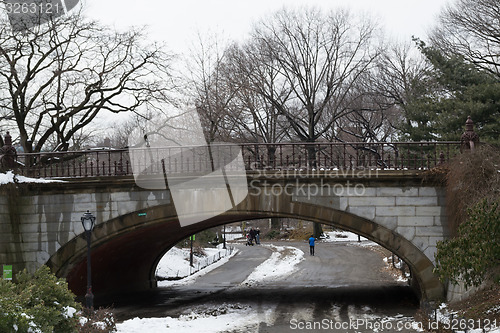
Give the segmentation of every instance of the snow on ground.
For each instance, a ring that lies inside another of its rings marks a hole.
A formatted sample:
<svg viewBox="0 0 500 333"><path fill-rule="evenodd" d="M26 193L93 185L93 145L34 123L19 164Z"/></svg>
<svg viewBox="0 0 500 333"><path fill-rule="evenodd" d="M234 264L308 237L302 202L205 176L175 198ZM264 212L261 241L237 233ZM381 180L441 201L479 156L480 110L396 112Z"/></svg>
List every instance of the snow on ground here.
<svg viewBox="0 0 500 333"><path fill-rule="evenodd" d="M269 322L273 310L269 309L263 313L259 313L248 306L222 304L215 309L210 309L201 313L193 312L187 315L182 315L178 318L167 317L165 318L136 318L117 324L117 333L124 333L149 332L161 333L165 332L188 333L197 332L212 333L229 331L234 332L253 332L258 329L261 322Z"/></svg>
<svg viewBox="0 0 500 333"><path fill-rule="evenodd" d="M397 282L407 282L410 277L410 273L409 272L405 272L405 276L403 278L402 274L391 271L391 273L394 278ZM383 260L389 268L393 266L391 257L385 257ZM402 267L403 263L400 259L398 261L394 263L394 268L400 270Z"/></svg>
<svg viewBox="0 0 500 333"><path fill-rule="evenodd" d="M162 318L136 318L117 324L117 333L156 332L160 333L167 332L187 333L196 332L214 333L219 332L257 332L263 323L271 327L276 319L275 308L271 307L264 309L254 309L250 306L244 306L237 304L222 304L202 309L195 309L189 314L174 318L170 317ZM250 276L241 284L252 283L268 279L276 279L290 274L296 269L296 265L304 259L304 252L294 247L286 246L262 245L268 246L274 251L271 257L258 266ZM424 332L419 323L414 321L414 318L398 315L391 317L381 317L380 314L373 313L373 309L366 306L361 309L361 313L349 305L348 310L349 319L355 322L360 319L367 322L376 323L383 322L395 325L399 322L406 322L405 328L408 323L415 332ZM231 254L189 277L176 281L160 281L159 286L167 286L192 283L199 277L224 264L238 252L234 250ZM175 249L165 258L172 267L188 266L190 262L186 261L186 251ZM304 309L299 312L291 314L291 318L311 321L312 309ZM444 304L437 311L438 316L437 320L443 323L449 321L450 314ZM339 237L340 241L346 241L346 238L357 244L357 235L347 232L347 237ZM333 317L340 322L340 306L335 305L333 309ZM160 261L158 271L167 272L165 264ZM221 249L209 249L209 255L215 254ZM495 328L488 333L500 333L500 328ZM471 330L467 333L479 333L483 330ZM361 243L376 244L364 239ZM330 241L337 241L335 237L330 236ZM187 257L189 257L189 250L187 250Z"/></svg>
<svg viewBox="0 0 500 333"><path fill-rule="evenodd" d="M163 256L158 265L156 275L162 277L185 277L179 280L170 280L158 281L158 286L162 287L180 285L192 284L197 278L206 274L225 263L238 252L238 248L231 251L220 248L215 249L211 248L204 248L207 256L202 258L194 257L193 261L196 268L198 263L200 263L208 261L211 264L195 273L191 275L190 274L193 269L189 264L189 249L179 249L174 247ZM221 253L222 259L212 264L214 257L218 257L218 253Z"/></svg>
<svg viewBox="0 0 500 333"><path fill-rule="evenodd" d="M370 328L374 333L381 332L395 332L402 331L402 327L407 332L424 332L422 324L415 321L414 317L398 314L391 316L383 316L374 309L369 306L364 306L358 311L354 305L348 305L347 310L347 314L349 318L349 322L360 323L359 328ZM343 321L340 316L340 308L339 306L336 318L337 321L341 322Z"/></svg>
<svg viewBox="0 0 500 333"><path fill-rule="evenodd" d="M363 237L360 237L360 241L358 241L358 235L354 233L345 231L335 231L331 232L327 232L328 237L322 241L329 242L348 242L349 245L365 247L379 247L380 245ZM393 274L395 281L400 282L408 282L409 274L408 272L404 278L401 274ZM389 262L390 258L387 257L383 259L388 267L392 267L392 263ZM397 262L395 265L399 270L401 267L401 262Z"/></svg>
<svg viewBox="0 0 500 333"><path fill-rule="evenodd" d="M436 315L435 320L440 323L445 327L449 327L454 326L458 328L462 325L467 328L477 327L479 323L478 321L463 321L457 320L457 312L450 312L446 303L442 303L436 310L435 315ZM481 333L485 332L492 333L500 333L500 327L495 325L500 325L500 323L493 321L483 321L481 325L488 325L487 327L471 329L467 330L456 330L453 332L460 333Z"/></svg>
<svg viewBox="0 0 500 333"><path fill-rule="evenodd" d="M381 246L374 242L369 240L361 236L358 242L358 235L354 233L346 231L334 231L330 232L327 232L328 238L321 240L327 242L345 242L350 244L348 245L353 245L365 247L376 246Z"/></svg>
<svg viewBox="0 0 500 333"><path fill-rule="evenodd" d="M175 247L173 247L161 258L156 271L156 276L165 278L170 277L182 277L186 276L190 274L189 257L189 249L182 249Z"/></svg>
<svg viewBox="0 0 500 333"><path fill-rule="evenodd" d="M261 328L261 322L271 327L276 319L275 308L269 308L260 313L250 306L232 305L223 304L215 309L210 309L199 312L192 312L187 315L182 315L178 318L167 317L163 318L136 318L117 324L117 333L156 332L160 333L167 332L185 333L200 332L208 333L223 332L258 332ZM369 325L373 326L373 332L391 332L395 330L377 329L376 327L394 328L397 332L401 330L396 328L400 325L409 331L418 332L424 332L425 325L415 321L413 317L407 317L400 314L387 317L373 312L374 310L366 306L357 310L353 305L349 305L347 311L348 320L341 319L340 314L341 305L334 305L332 309L332 317L337 322L345 322L359 323L361 329ZM304 321L311 321L313 309L306 308L301 311L290 314L290 322L294 319ZM483 333L482 329L467 330L468 333ZM500 327L485 332L492 333L500 333ZM463 331L455 331L459 333L466 333Z"/></svg>
<svg viewBox="0 0 500 333"><path fill-rule="evenodd" d="M226 241L231 241L244 238L244 236L240 233L226 233Z"/></svg>
<svg viewBox="0 0 500 333"><path fill-rule="evenodd" d="M223 249L221 243L215 248L204 248L205 255L200 257L195 255L193 257L193 262L194 268L189 265L190 252L190 248L182 248L182 249L175 247L171 248L162 258L159 263L156 271L156 275L163 278L182 278L188 276L200 267L205 267L212 263L218 258L220 252L220 257L223 257L229 254L230 250Z"/></svg>
<svg viewBox="0 0 500 333"><path fill-rule="evenodd" d="M194 311L187 315L182 315L178 318L167 317L163 318L136 318L117 324L117 333L154 332L190 332L204 332L208 333L225 331L229 329L233 331L252 331L257 330L261 322L271 323L273 310L269 309L259 313L250 307L231 304L224 304L214 309L210 309L202 311ZM189 257L189 249L172 248L161 260L157 270L157 275L167 275L172 273L172 267L179 272L189 272L189 261L185 259ZM235 248L232 253L194 274L180 280L170 281L159 281L157 285L162 286L184 285L192 283L199 277L226 263L226 262L239 251ZM277 252L272 253L281 253L280 257L284 256L287 263L293 266L298 257L303 258L303 252L293 247L275 247ZM204 249L209 257L226 250L218 249ZM284 252L293 254L285 256Z"/></svg>
<svg viewBox="0 0 500 333"><path fill-rule="evenodd" d="M227 226L224 228L220 228L221 236L220 235L221 239L222 239L225 229L226 234L225 235L226 241L233 241L239 239L245 238L245 236L240 226Z"/></svg>
<svg viewBox="0 0 500 333"><path fill-rule="evenodd" d="M358 235L354 233L346 231L334 231L330 232L326 232L326 236L327 234L328 238L322 240L325 242L358 242ZM367 239L363 237L360 237L361 241L367 241Z"/></svg>
<svg viewBox="0 0 500 333"><path fill-rule="evenodd" d="M251 306L243 306L239 304L225 304L219 305L213 305L202 309L194 309L191 313L174 318L170 317L142 319L136 318L117 324L117 333L154 332L178 332L182 333L201 332L207 333L218 332L257 332L262 330L262 326L272 327L276 321L283 320L276 311L277 306L256 309ZM373 332L388 332L401 331L398 327L404 327L406 332L424 332L424 325L417 321L412 317L402 315L386 316L367 306L359 308L353 305L348 305L347 309L342 305L334 304L331 309L331 319L338 323L351 323L358 325L360 329L371 327ZM310 322L314 320L314 306L303 305L304 307L289 313L290 323L290 330L295 330L291 324L295 321ZM500 330L494 330L489 333L500 333ZM469 331L475 333L480 331Z"/></svg>
<svg viewBox="0 0 500 333"><path fill-rule="evenodd" d="M51 180L40 178L41 179L31 178L14 174L11 170L6 173L0 173L0 185L2 185L10 183L44 183L59 182L63 182L60 180Z"/></svg>
<svg viewBox="0 0 500 333"><path fill-rule="evenodd" d="M242 284L251 284L265 280L281 278L281 277L289 275L298 268L295 266L304 259L304 252L294 247L288 246L275 246L270 244L265 246L269 247L274 251L268 259L258 266L253 271Z"/></svg>
<svg viewBox="0 0 500 333"><path fill-rule="evenodd" d="M467 333L482 333L486 332L491 333L500 333L500 328L495 328L497 329L494 329L490 331L485 331L481 329L475 329L467 331ZM462 333L458 331L457 331L457 333ZM464 331L463 333L465 333Z"/></svg>

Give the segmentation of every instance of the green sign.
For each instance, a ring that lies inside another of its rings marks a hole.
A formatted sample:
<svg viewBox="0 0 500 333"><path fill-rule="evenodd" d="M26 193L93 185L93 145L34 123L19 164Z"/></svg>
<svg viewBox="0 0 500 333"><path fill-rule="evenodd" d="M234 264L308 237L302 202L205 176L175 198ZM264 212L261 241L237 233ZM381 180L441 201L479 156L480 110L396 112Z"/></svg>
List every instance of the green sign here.
<svg viewBox="0 0 500 333"><path fill-rule="evenodd" d="M195 235L191 235L193 236L190 236L190 240L193 240L194 242L195 238Z"/></svg>
<svg viewBox="0 0 500 333"><path fill-rule="evenodd" d="M12 265L3 265L3 279L6 280L12 280Z"/></svg>
<svg viewBox="0 0 500 333"><path fill-rule="evenodd" d="M147 216L147 213L138 213L138 216Z"/></svg>

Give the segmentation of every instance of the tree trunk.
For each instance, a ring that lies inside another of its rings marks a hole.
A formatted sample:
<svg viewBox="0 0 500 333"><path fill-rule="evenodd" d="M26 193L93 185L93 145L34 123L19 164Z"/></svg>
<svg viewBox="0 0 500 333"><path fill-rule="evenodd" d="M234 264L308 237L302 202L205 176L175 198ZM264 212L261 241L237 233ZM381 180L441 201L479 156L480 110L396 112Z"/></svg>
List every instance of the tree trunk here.
<svg viewBox="0 0 500 333"><path fill-rule="evenodd" d="M274 217L272 217L271 220L271 229L279 231L281 227L281 223L280 218Z"/></svg>
<svg viewBox="0 0 500 333"><path fill-rule="evenodd" d="M319 238L322 234L323 232L322 225L320 223L316 223L316 221L313 225L313 233L315 238Z"/></svg>
<svg viewBox="0 0 500 333"><path fill-rule="evenodd" d="M311 168L316 168L317 166L316 153L316 149L315 145L307 145L307 150L308 166Z"/></svg>
<svg viewBox="0 0 500 333"><path fill-rule="evenodd" d="M275 160L276 146L270 145L268 145L267 148L268 162L267 160L268 166L269 167L274 167L275 165Z"/></svg>

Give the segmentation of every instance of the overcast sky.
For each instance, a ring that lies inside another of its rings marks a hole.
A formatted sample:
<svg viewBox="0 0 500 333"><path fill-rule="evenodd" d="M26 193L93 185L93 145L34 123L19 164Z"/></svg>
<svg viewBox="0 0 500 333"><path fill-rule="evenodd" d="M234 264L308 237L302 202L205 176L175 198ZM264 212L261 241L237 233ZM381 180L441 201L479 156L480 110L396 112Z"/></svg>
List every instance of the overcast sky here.
<svg viewBox="0 0 500 333"><path fill-rule="evenodd" d="M169 0L83 0L86 5L86 14L107 24L113 25L119 28L131 25L149 25L150 36L156 40L161 40L166 42L171 50L177 53L185 52L193 43L197 32L222 32L226 36L233 39L245 39L254 22L283 7L294 7L312 5L327 9L342 7L349 8L354 12L363 11L378 19L385 28L386 33L405 40L411 40L412 34L425 40L427 32L432 25L441 9L448 1L444 0L179 0L175 1Z"/></svg>

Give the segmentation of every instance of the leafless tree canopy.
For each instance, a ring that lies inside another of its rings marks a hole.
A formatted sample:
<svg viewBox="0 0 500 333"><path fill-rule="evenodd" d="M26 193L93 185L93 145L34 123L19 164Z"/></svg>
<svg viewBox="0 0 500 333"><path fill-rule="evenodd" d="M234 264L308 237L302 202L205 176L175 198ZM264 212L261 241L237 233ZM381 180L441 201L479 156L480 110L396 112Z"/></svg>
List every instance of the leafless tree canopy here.
<svg viewBox="0 0 500 333"><path fill-rule="evenodd" d="M228 141L273 143L283 141L315 142L324 140L369 142L394 139L395 131L426 124L429 116L417 108L421 99L435 100L434 89L430 89L429 63L409 45L386 45L380 41L377 26L369 18L357 16L345 10L322 12L316 8L302 8L295 10L283 9L255 24L249 39L240 43L225 43L217 36L199 36L198 49L192 52L183 93L190 96L189 104L198 111L208 141ZM126 112L143 114L145 120L151 120L164 111L174 85L171 67L172 58L161 45L145 43L146 38L139 29L119 33L76 14L51 18L47 23L37 27L27 27L23 32L13 31L9 21L0 22L0 131L10 130L26 151L78 149L93 133L92 125L101 114ZM457 0L443 11L440 20L431 37L432 45L447 55L459 55L469 62L500 77L500 0Z"/></svg>
<svg viewBox="0 0 500 333"><path fill-rule="evenodd" d="M265 46L263 51L267 58L273 60L273 68L281 77L286 91L290 91L286 101L280 99L281 95L267 97L282 115L286 117L298 138L303 141L313 142L333 129L336 120L350 112L349 103L358 96L351 96L351 89L365 72L368 71L379 54L378 48L372 43L374 37L375 27L369 20L359 20L348 12L341 10L324 14L317 9L307 9L299 11L284 10L277 12L271 20L259 24L252 35L254 39L262 42Z"/></svg>
<svg viewBox="0 0 500 333"><path fill-rule="evenodd" d="M201 51L191 67L195 72L192 86L196 87L195 101L210 139L219 138L245 141L273 143L285 140L312 142L322 139L339 138L347 116L352 120L363 124L357 127L375 126L380 129L386 125L387 117L380 113L376 116L369 112L384 112L381 101L376 101L368 82L360 82L369 79L376 68L376 61L381 54L380 47L376 45L377 27L369 19L356 17L342 10L323 13L316 9L303 8L295 11L282 9L266 20L260 21L254 28L250 38L242 44L235 43L224 49L218 48L216 43L201 43ZM378 131L363 131L362 137L376 139ZM370 94L371 105L368 109L359 105L369 101L366 94Z"/></svg>
<svg viewBox="0 0 500 333"><path fill-rule="evenodd" d="M239 129L238 134L244 140L254 142L274 143L282 140L286 135L287 121L280 114L276 104L283 105L289 98L291 90L287 85L283 77L277 69L277 63L266 51L266 45L259 40L252 40L242 46L234 45L228 50L227 73L231 86L238 91L232 105L231 115L234 120L235 128Z"/></svg>
<svg viewBox="0 0 500 333"><path fill-rule="evenodd" d="M439 22L431 38L433 46L437 47L448 55L453 54L461 55L466 60L500 77L500 0L458 0L452 4L449 4L445 10L441 14Z"/></svg>
<svg viewBox="0 0 500 333"><path fill-rule="evenodd" d="M188 61L187 91L200 117L205 133L207 142L213 142L217 140L227 140L229 135L226 130L227 129L228 113L229 106L236 92L229 84L225 71L226 47L221 37L215 34L203 35L199 34L197 43L191 53L191 57Z"/></svg>
<svg viewBox="0 0 500 333"><path fill-rule="evenodd" d="M411 106L428 93L428 86L432 81L428 74L430 69L430 64L426 61L424 56L417 50L416 46L409 43L394 43L386 48L377 61L377 67L374 73L370 84L372 92L381 104L381 108L389 111L383 114L387 119L390 126L389 130L393 133L395 128L401 130L404 124L411 126L408 115L411 115L413 111Z"/></svg>
<svg viewBox="0 0 500 333"><path fill-rule="evenodd" d="M26 152L37 152L43 149L67 150L74 139L100 114L106 111L115 113L124 112L138 112L142 110L159 108L161 103L167 100L171 86L169 68L171 57L158 45L153 44L147 45L143 44L144 36L140 31L115 32L94 22L87 20L78 14L56 18L43 25L29 29L23 33L13 32L7 21L0 22L0 106L2 122L19 135L19 140Z"/></svg>

